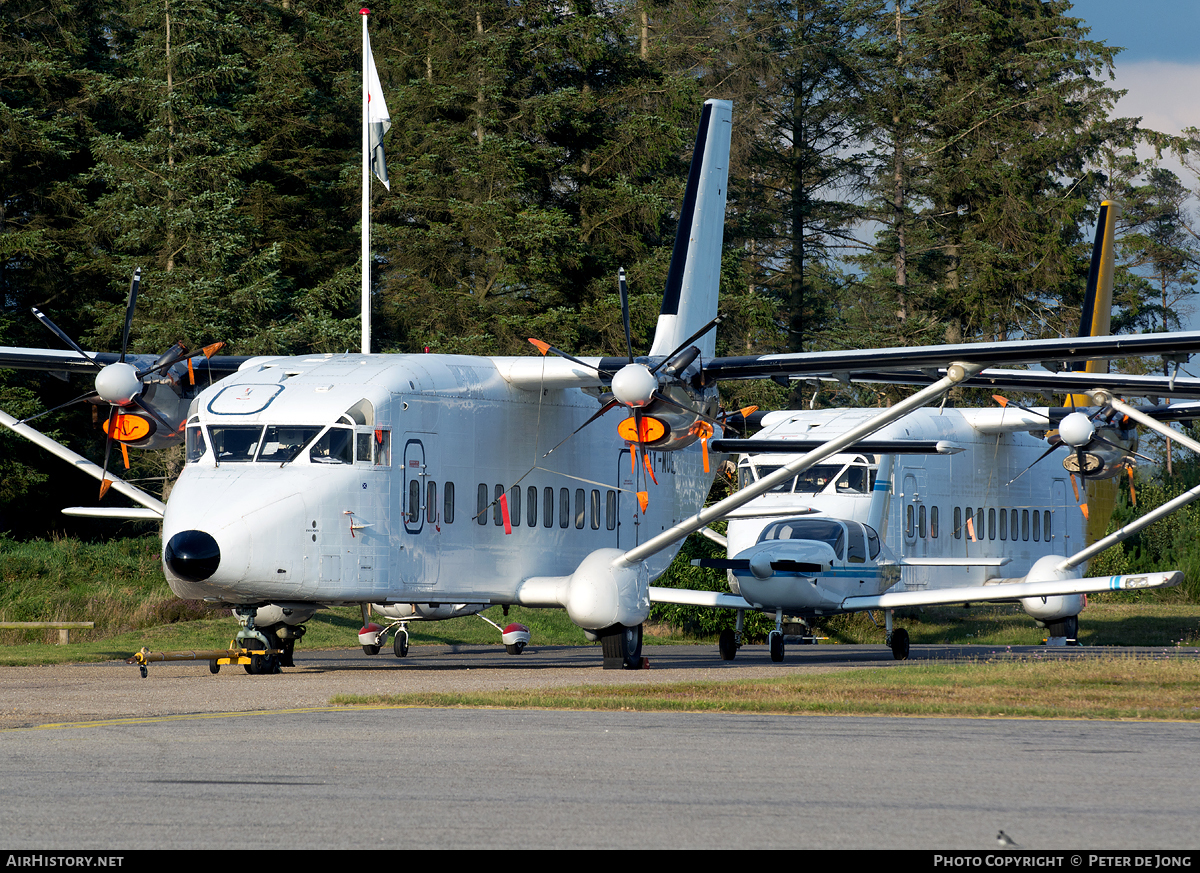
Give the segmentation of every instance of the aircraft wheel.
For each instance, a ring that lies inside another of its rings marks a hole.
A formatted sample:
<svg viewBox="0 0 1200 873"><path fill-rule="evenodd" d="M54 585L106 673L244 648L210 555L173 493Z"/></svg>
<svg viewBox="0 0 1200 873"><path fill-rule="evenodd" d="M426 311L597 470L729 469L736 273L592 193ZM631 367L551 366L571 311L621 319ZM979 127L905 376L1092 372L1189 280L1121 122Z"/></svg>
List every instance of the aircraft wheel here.
<svg viewBox="0 0 1200 873"><path fill-rule="evenodd" d="M395 657L402 658L407 655L409 648L409 641L407 632L404 630L400 630L395 633L393 647Z"/></svg>
<svg viewBox="0 0 1200 873"><path fill-rule="evenodd" d="M734 660L737 652L737 647L734 630L727 629L722 631L719 637L718 646L721 658L726 661L730 661Z"/></svg>
<svg viewBox="0 0 1200 873"><path fill-rule="evenodd" d="M506 652L510 655L518 655L522 653L526 645L524 642L520 642L506 646Z"/></svg>
<svg viewBox="0 0 1200 873"><path fill-rule="evenodd" d="M784 660L785 645L782 633L776 631L772 631L769 636L769 642L770 656L772 661L778 663Z"/></svg>
<svg viewBox="0 0 1200 873"><path fill-rule="evenodd" d="M379 654L380 650L380 646L376 645L363 645L362 648L366 655L375 655Z"/></svg>
<svg viewBox="0 0 1200 873"><path fill-rule="evenodd" d="M907 660L909 656L910 644L909 635L906 629L902 628L896 628L892 633L889 643L895 660Z"/></svg>
<svg viewBox="0 0 1200 873"><path fill-rule="evenodd" d="M246 672L252 675L269 675L281 672L276 655L251 655L251 663L245 666ZM263 649L263 645L259 640L249 639L244 644L245 648L250 650Z"/></svg>
<svg viewBox="0 0 1200 873"><path fill-rule="evenodd" d="M1078 645L1078 615L1065 618L1059 621L1050 623L1047 627L1048 635L1054 637L1063 637L1068 640L1067 645Z"/></svg>
<svg viewBox="0 0 1200 873"><path fill-rule="evenodd" d="M605 632L601 636L604 669L640 669L642 665L642 626L628 627L617 625Z"/></svg>

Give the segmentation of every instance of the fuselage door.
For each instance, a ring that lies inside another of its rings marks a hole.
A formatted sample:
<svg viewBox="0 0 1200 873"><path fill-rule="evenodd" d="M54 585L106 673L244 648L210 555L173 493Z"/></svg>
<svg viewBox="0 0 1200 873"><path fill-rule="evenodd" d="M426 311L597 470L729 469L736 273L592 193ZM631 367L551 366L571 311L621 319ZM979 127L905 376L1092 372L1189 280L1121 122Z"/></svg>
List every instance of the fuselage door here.
<svg viewBox="0 0 1200 873"><path fill-rule="evenodd" d="M428 475L423 441L410 434L406 434L403 455L402 496L402 507L405 532L411 534L420 534L423 528L425 516L424 507L424 485Z"/></svg>
<svg viewBox="0 0 1200 873"><path fill-rule="evenodd" d="M405 588L430 591L437 582L440 573L442 512L445 505L447 484L435 475L428 452L435 444L436 434L423 432L406 432L403 437L401 487L397 509L402 517L405 536L399 553Z"/></svg>
<svg viewBox="0 0 1200 873"><path fill-rule="evenodd" d="M617 548L627 550L639 544L639 532L642 519L637 496L638 486L636 468L631 466L631 449L624 449L619 453L617 475L619 486L617 493L618 515Z"/></svg>

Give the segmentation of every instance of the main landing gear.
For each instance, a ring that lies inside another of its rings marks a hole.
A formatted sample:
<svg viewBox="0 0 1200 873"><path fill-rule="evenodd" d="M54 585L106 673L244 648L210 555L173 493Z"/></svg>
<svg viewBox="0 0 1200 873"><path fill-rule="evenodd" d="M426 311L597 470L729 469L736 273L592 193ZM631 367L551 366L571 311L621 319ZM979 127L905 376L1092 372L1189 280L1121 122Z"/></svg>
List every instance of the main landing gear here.
<svg viewBox="0 0 1200 873"><path fill-rule="evenodd" d="M394 636L392 649L397 658L406 657L409 651L409 634L407 628L408 620L394 621L385 628L370 620L370 606L362 603L363 626L357 636L366 655L378 655L389 634ZM507 653L511 655L519 655L524 651L530 640L530 631L525 625L514 622L502 628L484 615L475 613L482 619L501 632L501 640Z"/></svg>
<svg viewBox="0 0 1200 873"><path fill-rule="evenodd" d="M640 624L635 627L616 625L604 631L597 633L602 645L603 669L640 669L649 668L648 660L642 657L643 628Z"/></svg>
<svg viewBox="0 0 1200 873"><path fill-rule="evenodd" d="M1057 621L1046 622L1047 638L1045 642L1046 646L1078 646L1078 615L1067 617Z"/></svg>
<svg viewBox="0 0 1200 873"><path fill-rule="evenodd" d="M741 646L744 627L744 610L737 610L735 630L726 629L721 632L718 642L718 647L721 659L727 661L732 661L736 657L737 651Z"/></svg>

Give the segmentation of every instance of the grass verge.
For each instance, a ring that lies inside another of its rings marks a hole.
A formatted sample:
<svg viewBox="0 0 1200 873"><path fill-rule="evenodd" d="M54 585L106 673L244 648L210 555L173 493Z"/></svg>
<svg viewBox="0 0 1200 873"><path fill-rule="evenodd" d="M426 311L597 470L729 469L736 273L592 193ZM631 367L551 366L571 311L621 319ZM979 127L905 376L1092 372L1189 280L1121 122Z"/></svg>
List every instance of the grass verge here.
<svg viewBox="0 0 1200 873"><path fill-rule="evenodd" d="M985 717L1126 720L1200 720L1200 672L1195 661L1167 657L1154 660L1113 657L1082 661L988 661L959 664L906 663L883 668L816 674L790 674L771 679L616 686L584 686L567 689L454 694L337 695L331 703L350 706L491 707L612 711L665 711L880 716Z"/></svg>

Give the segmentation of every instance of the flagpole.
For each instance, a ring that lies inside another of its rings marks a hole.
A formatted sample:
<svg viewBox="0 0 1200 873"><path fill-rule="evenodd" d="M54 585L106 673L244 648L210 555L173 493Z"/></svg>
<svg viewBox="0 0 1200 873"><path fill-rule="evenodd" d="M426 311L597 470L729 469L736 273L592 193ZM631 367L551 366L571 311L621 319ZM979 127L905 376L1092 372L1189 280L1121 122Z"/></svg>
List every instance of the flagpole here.
<svg viewBox="0 0 1200 873"><path fill-rule="evenodd" d="M369 205L370 183L369 106L369 65L371 59L367 26L370 9L362 8L359 13L362 18L363 68L362 101L362 170L361 241L361 350L363 354L371 354L370 260L370 220Z"/></svg>

